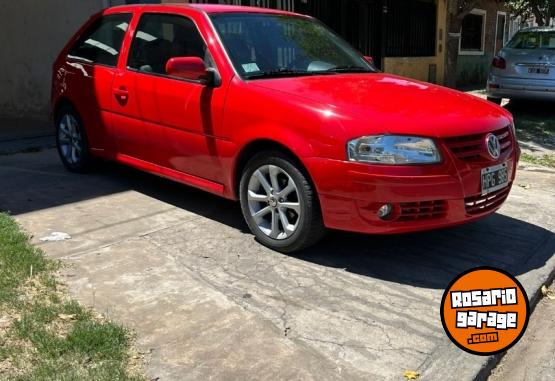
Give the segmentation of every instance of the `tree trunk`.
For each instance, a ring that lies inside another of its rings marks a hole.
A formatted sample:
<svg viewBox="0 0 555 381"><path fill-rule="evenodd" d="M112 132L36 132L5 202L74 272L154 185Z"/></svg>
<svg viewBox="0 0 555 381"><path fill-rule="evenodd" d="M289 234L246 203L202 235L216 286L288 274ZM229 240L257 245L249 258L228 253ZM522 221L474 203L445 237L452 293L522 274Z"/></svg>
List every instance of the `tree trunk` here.
<svg viewBox="0 0 555 381"><path fill-rule="evenodd" d="M461 35L461 29L463 20L466 15L470 13L473 8L483 0L448 0L447 9L447 36L446 49L445 72L445 85L452 88L456 88L457 74L457 64L459 52L459 43Z"/></svg>
<svg viewBox="0 0 555 381"><path fill-rule="evenodd" d="M536 21L536 22L540 27L545 25L545 23L544 18L542 13L537 5L533 5L535 6L532 6L532 11L535 17Z"/></svg>
<svg viewBox="0 0 555 381"><path fill-rule="evenodd" d="M457 64L459 52L459 45L462 23L462 19L460 19L454 15L448 15L448 30L446 50L445 81L444 81L446 86L452 88L456 88L457 76Z"/></svg>

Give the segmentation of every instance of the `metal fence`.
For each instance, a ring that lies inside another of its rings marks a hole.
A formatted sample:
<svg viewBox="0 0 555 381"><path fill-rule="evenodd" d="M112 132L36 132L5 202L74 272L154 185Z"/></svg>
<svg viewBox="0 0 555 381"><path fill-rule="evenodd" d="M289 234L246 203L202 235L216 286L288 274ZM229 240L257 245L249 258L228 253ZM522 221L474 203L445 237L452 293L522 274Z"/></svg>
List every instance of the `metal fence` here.
<svg viewBox="0 0 555 381"><path fill-rule="evenodd" d="M382 57L401 57L434 56L436 52L437 5L435 1L429 0L190 0L191 3L215 3L266 7L298 12L312 15L320 19L341 35L364 54L373 56L378 65Z"/></svg>

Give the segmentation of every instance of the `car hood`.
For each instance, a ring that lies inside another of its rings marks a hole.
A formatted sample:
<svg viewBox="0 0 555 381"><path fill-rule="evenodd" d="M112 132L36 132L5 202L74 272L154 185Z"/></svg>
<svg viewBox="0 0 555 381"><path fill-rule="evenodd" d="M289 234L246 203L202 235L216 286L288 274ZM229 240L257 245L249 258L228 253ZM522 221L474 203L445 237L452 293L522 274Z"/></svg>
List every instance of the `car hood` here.
<svg viewBox="0 0 555 381"><path fill-rule="evenodd" d="M330 118L336 118L344 128L346 133L353 136L374 133L387 133L410 134L438 137L444 137L466 135L481 133L504 127L512 122L512 117L506 110L492 103L474 96L432 84L386 74L375 73L371 74L348 74L271 79L251 81L252 85L282 93L289 98L296 97L299 101L316 102L321 105L320 112Z"/></svg>

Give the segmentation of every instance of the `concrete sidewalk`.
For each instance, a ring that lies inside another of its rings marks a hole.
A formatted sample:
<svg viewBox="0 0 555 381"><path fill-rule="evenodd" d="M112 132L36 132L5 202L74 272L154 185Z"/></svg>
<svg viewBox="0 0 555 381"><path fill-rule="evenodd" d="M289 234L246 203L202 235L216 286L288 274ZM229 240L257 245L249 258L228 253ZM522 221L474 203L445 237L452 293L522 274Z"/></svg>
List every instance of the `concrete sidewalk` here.
<svg viewBox="0 0 555 381"><path fill-rule="evenodd" d="M54 127L51 121L47 118L14 118L0 117L0 155L6 155L18 152L28 152L37 151L46 148L51 148L55 147Z"/></svg>
<svg viewBox="0 0 555 381"><path fill-rule="evenodd" d="M34 138L44 136L54 136L54 127L51 120L47 117L28 117L24 116L18 117L4 117L0 116L0 142L28 138Z"/></svg>
<svg viewBox="0 0 555 381"><path fill-rule="evenodd" d="M244 224L238 204L202 192L116 165L108 165L91 175L74 175L63 170L53 149L37 153L0 157L0 208L10 210L48 255L71 265L64 275L71 291L79 300L136 330L140 349L151 353L147 376L164 380L242 379L403 380L403 370L418 370L423 380L470 380L487 376L495 359L466 354L452 344L442 330L438 309L444 287L461 271L481 265L497 266L516 275L531 296L552 276L555 268L555 177L552 171L539 168L521 171L510 197L500 212L478 223L439 231L397 236L363 236L332 231L321 244L294 257L272 252L255 242ZM41 243L39 239L55 231L68 232L73 238L62 242Z"/></svg>

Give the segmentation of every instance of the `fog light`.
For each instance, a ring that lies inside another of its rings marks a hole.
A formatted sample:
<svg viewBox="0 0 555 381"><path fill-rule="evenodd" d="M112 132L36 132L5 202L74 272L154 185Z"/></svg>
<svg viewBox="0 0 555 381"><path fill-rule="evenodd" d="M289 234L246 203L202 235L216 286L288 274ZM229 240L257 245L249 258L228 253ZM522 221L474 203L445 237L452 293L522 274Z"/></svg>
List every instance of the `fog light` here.
<svg viewBox="0 0 555 381"><path fill-rule="evenodd" d="M387 219L390 215L393 209L392 205L388 203L381 206L378 211L378 217L381 219Z"/></svg>

